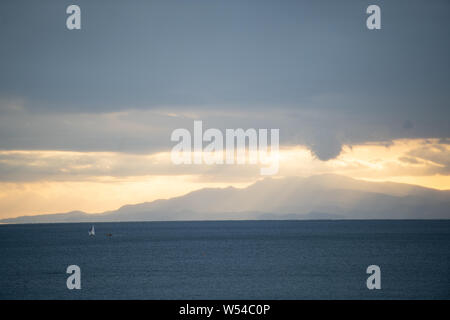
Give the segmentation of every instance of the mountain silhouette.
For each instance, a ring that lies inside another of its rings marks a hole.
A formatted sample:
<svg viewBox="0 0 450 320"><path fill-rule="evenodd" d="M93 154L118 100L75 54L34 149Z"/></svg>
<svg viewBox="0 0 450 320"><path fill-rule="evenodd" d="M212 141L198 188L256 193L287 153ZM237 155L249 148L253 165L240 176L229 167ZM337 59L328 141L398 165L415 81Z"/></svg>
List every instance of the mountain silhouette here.
<svg viewBox="0 0 450 320"><path fill-rule="evenodd" d="M123 206L117 210L96 214L89 214L78 211L58 214L51 214L32 216L25 216L0 220L3 223L40 223L65 222L147 221L202 220L271 219L450 219L450 190L443 191L406 184L387 182L369 182L336 175L327 174L308 177L267 178L242 189L232 187L222 188L206 188L191 192L185 195L168 199Z"/></svg>

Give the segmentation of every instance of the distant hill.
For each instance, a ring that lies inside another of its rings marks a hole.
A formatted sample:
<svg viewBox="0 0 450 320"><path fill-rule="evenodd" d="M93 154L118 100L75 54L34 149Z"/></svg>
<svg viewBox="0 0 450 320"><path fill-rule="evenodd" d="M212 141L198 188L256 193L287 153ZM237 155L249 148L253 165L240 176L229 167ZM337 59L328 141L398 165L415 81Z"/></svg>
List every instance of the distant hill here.
<svg viewBox="0 0 450 320"><path fill-rule="evenodd" d="M110 211L99 214L89 214L78 211L67 213L20 217L0 220L1 223L41 223L66 222L146 221L203 220L256 219L450 219L450 190L443 191L405 184L386 182L368 182L337 175L319 175L306 178L294 177L276 179L268 178L241 189L231 187L225 188L206 188L178 197L133 205L126 205L114 211Z"/></svg>

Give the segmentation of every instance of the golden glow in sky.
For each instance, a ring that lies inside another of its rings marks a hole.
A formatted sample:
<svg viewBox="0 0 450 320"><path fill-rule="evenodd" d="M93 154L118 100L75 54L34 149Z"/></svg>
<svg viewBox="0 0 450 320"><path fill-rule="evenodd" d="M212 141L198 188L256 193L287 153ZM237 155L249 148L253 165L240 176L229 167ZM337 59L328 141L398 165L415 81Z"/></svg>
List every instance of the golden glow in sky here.
<svg viewBox="0 0 450 320"><path fill-rule="evenodd" d="M194 190L206 187L224 187L228 186L245 187L261 178L258 165L175 165L170 162L170 151L148 155L102 152L26 151L0 151L0 164L4 167L0 184L0 218L49 213L60 213L77 210L93 213L116 209L123 205L132 204L179 196ZM413 184L436 189L450 189L450 146L435 139L417 139L413 140L398 140L388 143L367 143L362 145L346 146L337 158L327 161L317 160L306 147L280 147L278 177L293 176L307 176L326 173L339 174L354 178L375 181L389 181Z"/></svg>

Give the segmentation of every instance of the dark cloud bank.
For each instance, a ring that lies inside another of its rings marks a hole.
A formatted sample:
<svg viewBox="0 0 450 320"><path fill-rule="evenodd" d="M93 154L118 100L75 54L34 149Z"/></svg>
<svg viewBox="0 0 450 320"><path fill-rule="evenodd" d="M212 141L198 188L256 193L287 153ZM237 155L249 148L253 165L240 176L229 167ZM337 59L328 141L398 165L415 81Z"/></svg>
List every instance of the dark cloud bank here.
<svg viewBox="0 0 450 320"><path fill-rule="evenodd" d="M282 144L301 144L309 146L318 158L325 160L336 157L343 145L400 138L450 138L450 55L448 14L450 5L449 1L377 1L382 9L382 30L370 31L365 28L365 3L360 1L205 1L109 1L107 7L103 2L77 1L82 9L82 31L65 30L65 9L70 3L66 1L15 1L0 2L0 39L3 49L0 54L0 149L45 149L91 151L149 152L170 149L169 133L176 127L190 127L195 117L211 127L280 128ZM130 115L111 118L104 114L131 110L156 111L144 117ZM163 116L158 112L197 115L176 117Z"/></svg>

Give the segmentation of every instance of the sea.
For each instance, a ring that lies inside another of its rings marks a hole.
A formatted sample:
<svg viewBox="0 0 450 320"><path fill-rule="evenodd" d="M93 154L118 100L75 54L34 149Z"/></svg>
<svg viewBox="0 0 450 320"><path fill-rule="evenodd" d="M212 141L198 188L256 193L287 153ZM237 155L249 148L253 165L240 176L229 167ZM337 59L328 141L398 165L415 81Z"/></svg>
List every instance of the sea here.
<svg viewBox="0 0 450 320"><path fill-rule="evenodd" d="M96 236L88 236L91 223L0 225L0 299L258 299L450 299L450 220L421 220L297 221L222 221L94 223ZM367 286L367 267L376 264L380 269L380 289L369 290ZM80 289L68 290L67 279L72 275L65 272L71 264L80 267Z"/></svg>

